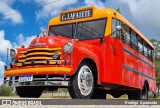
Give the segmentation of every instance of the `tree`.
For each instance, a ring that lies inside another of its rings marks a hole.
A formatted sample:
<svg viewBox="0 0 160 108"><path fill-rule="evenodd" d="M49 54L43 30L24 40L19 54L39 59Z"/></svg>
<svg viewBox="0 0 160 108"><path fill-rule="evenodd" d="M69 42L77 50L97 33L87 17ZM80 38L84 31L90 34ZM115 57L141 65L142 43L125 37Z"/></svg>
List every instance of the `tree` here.
<svg viewBox="0 0 160 108"><path fill-rule="evenodd" d="M155 49L155 60L154 58L155 64L156 78L156 83L158 87L158 91L159 91L160 85L160 41L155 39L151 39L150 42L154 45Z"/></svg>

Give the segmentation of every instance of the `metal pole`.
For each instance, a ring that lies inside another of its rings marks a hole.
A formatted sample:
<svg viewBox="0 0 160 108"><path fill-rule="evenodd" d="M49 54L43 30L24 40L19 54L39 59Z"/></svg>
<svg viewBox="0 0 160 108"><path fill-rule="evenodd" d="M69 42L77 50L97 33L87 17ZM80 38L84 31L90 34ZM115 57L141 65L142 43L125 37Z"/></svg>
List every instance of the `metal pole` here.
<svg viewBox="0 0 160 108"><path fill-rule="evenodd" d="M6 63L7 68L8 66L8 54L9 48L7 48L7 54Z"/></svg>

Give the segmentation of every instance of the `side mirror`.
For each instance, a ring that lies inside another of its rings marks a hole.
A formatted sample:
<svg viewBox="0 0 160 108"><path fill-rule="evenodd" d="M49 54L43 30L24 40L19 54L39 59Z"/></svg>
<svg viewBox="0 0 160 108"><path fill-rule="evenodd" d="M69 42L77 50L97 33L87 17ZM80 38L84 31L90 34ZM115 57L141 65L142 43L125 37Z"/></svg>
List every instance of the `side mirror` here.
<svg viewBox="0 0 160 108"><path fill-rule="evenodd" d="M119 25L117 26L116 27L116 31L122 31L123 29L123 27Z"/></svg>

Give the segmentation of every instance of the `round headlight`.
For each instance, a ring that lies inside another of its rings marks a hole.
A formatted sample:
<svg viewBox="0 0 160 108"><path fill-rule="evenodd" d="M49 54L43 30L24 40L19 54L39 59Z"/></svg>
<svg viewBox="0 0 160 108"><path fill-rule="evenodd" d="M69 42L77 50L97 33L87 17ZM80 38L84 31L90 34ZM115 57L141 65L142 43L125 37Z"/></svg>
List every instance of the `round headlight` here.
<svg viewBox="0 0 160 108"><path fill-rule="evenodd" d="M66 43L64 46L64 51L65 53L69 53L72 52L72 44L70 43Z"/></svg>
<svg viewBox="0 0 160 108"><path fill-rule="evenodd" d="M17 54L17 50L15 49L10 49L10 56L11 58L15 58Z"/></svg>

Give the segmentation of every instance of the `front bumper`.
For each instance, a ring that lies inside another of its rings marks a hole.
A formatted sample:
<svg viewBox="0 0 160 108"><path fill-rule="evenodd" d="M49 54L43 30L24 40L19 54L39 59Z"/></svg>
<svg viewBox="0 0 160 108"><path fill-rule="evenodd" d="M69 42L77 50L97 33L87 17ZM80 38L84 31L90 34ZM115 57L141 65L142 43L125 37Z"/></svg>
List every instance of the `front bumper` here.
<svg viewBox="0 0 160 108"><path fill-rule="evenodd" d="M50 87L48 86L61 87L70 86L70 81L38 81L26 82L22 82L12 81L12 84L10 85L19 86L45 86Z"/></svg>
<svg viewBox="0 0 160 108"><path fill-rule="evenodd" d="M33 67L29 67L21 68L11 69L7 69L4 73L5 77L17 76L26 75L31 75L29 74L33 75L37 75L50 74L64 74L71 75L72 73L72 68L68 67L40 67L37 66Z"/></svg>

